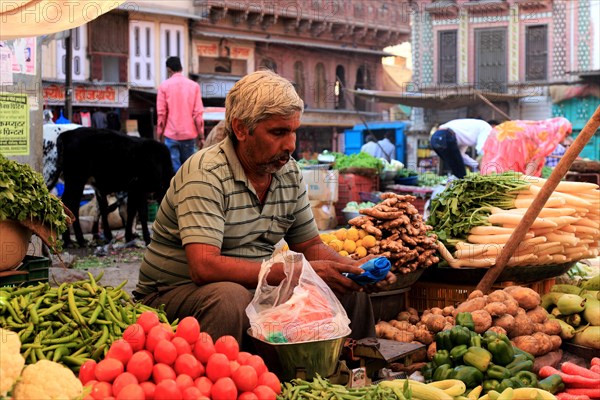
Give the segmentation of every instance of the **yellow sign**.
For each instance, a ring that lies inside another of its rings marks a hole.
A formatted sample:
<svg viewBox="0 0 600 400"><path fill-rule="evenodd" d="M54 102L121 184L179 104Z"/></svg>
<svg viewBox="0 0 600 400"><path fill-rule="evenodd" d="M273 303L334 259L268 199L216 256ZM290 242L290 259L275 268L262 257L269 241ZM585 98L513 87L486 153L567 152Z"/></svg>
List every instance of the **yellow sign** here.
<svg viewBox="0 0 600 400"><path fill-rule="evenodd" d="M30 128L29 123L29 108L27 95L23 94L14 94L0 93L0 153L6 156L25 156L29 155Z"/></svg>

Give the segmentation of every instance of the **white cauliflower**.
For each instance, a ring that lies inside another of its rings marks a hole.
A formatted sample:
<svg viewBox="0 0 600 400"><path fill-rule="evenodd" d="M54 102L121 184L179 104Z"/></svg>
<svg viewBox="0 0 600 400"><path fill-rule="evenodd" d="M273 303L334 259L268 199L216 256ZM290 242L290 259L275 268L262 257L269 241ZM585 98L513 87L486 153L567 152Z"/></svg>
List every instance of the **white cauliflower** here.
<svg viewBox="0 0 600 400"><path fill-rule="evenodd" d="M70 400L82 397L83 393L83 387L80 381L70 369L58 363L47 360L40 360L34 364L28 365L23 371L21 377L14 388L13 395L14 400Z"/></svg>
<svg viewBox="0 0 600 400"><path fill-rule="evenodd" d="M25 363L25 360L20 353L21 343L18 334L14 332L0 328L0 397L6 396L8 391L10 390L20 375Z"/></svg>

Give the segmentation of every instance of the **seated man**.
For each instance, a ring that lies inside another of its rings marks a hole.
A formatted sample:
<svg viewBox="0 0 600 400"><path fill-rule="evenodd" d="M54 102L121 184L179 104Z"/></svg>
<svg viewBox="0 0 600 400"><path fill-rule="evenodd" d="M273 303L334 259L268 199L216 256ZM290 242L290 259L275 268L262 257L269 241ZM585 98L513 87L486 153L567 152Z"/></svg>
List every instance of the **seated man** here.
<svg viewBox="0 0 600 400"><path fill-rule="evenodd" d="M391 272L385 280L364 290L342 273L361 273L359 266L362 262L343 257L322 242L311 209L302 175L295 161L291 157L296 145L296 135L303 109L303 102L289 81L270 71L258 71L246 76L236 83L227 95L225 125L227 136L222 142L201 150L186 161L178 171L161 203L153 228L152 240L144 254L135 295L143 303L155 307L164 304L169 320L192 315L198 319L203 330L215 338L232 334L240 343L249 325L245 310L252 298L250 290L256 288L262 261L270 258L277 243L284 238L292 251L302 253L317 273L340 298L351 320L352 337L359 338L374 335L373 313L367 291L382 289L396 280ZM274 265L268 277L269 283L276 286L285 276L281 265Z"/></svg>

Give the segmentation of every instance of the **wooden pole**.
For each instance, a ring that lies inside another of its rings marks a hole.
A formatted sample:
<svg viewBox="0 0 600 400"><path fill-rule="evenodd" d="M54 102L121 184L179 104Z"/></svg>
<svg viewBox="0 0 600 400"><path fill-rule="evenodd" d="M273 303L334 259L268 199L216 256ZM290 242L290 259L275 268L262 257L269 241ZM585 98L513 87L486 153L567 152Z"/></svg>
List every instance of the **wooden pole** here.
<svg viewBox="0 0 600 400"><path fill-rule="evenodd" d="M504 270L508 261L517 247L523 240L525 235L562 178L566 175L572 164L593 135L600 126L600 106L599 106L578 136L563 156L525 213L522 219L513 232L496 260L496 264L489 269L481 280L476 288L484 293L488 293L496 280Z"/></svg>
<svg viewBox="0 0 600 400"><path fill-rule="evenodd" d="M509 116L496 106L489 100L478 91L476 89L475 93L479 98L492 108L497 112L499 113L509 121L512 119Z"/></svg>

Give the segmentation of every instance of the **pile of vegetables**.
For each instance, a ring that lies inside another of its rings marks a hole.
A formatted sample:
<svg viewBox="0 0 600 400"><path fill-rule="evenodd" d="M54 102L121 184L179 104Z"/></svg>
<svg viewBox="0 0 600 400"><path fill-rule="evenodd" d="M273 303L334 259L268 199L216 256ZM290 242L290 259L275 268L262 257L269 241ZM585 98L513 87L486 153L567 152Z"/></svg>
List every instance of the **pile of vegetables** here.
<svg viewBox="0 0 600 400"><path fill-rule="evenodd" d="M21 354L21 343L19 337L16 333L0 328L0 397L9 396L15 400L36 399L80 399L83 394L83 386L72 371L59 363L48 360L40 360L25 367L25 360Z"/></svg>
<svg viewBox="0 0 600 400"><path fill-rule="evenodd" d="M534 356L513 346L507 336L490 330L481 335L472 330L474 326L468 315L459 313L456 319L463 325L456 325L452 329L439 332L435 336L437 350L432 359L421 371L427 381L443 381L449 379L456 379L461 381L465 384L467 389L474 389L483 394L493 391L503 393L506 389L531 388L538 388L553 393L563 390L562 382L559 375L550 374L546 379L539 381L533 370Z"/></svg>
<svg viewBox="0 0 600 400"><path fill-rule="evenodd" d="M256 399L275 400L281 392L281 383L275 374L269 370L260 356L241 351L235 337L223 336L214 341L210 335L200 330L200 325L194 317L184 317L174 331L170 325L162 323L154 312L144 312L123 333L123 338L112 343L105 357L98 362L90 360L83 364L79 373L80 380L91 397L98 400L112 397L118 399L232 399L249 400Z"/></svg>
<svg viewBox="0 0 600 400"><path fill-rule="evenodd" d="M369 249L369 254L374 254L388 258L392 265L392 270L401 273L408 273L414 271L418 268L426 268L438 262L437 251L437 236L431 233L431 227L425 224L420 213L412 203L417 198L409 195L400 195L390 192L380 194L382 201L372 207L359 210L361 215L347 222L358 229L362 229L377 239L378 243Z"/></svg>
<svg viewBox="0 0 600 400"><path fill-rule="evenodd" d="M47 283L18 287L0 287L0 327L17 333L21 343L21 351L28 365L44 359L62 363L76 372L87 359L98 360L105 355L110 344L121 337L124 330L144 311L155 312L163 323L168 323L165 313L139 303L134 303L127 292L122 289L127 282L125 281L117 287L105 287L97 283L102 279L102 271L96 278L88 271L89 279L73 282L66 282L57 287L52 287Z"/></svg>
<svg viewBox="0 0 600 400"><path fill-rule="evenodd" d="M395 320L377 322L376 331L378 337L405 342L417 342L428 346L427 354L430 360L436 350L436 343L433 339L437 333L451 330L455 324L465 323L466 315L472 321L474 333L482 334L489 330L509 336L515 346L535 356L541 356L559 348L562 343L563 332L559 321L553 319L545 309L540 306L541 300L540 295L532 289L519 286L512 286L496 290L487 295L474 290L466 301L456 306L449 306L442 309L437 307L424 311L420 318L415 309L409 309L400 313Z"/></svg>
<svg viewBox="0 0 600 400"><path fill-rule="evenodd" d="M418 177L418 186L427 187L433 187L438 185L443 184L447 181L447 177L439 175L431 171L427 171L422 173Z"/></svg>
<svg viewBox="0 0 600 400"><path fill-rule="evenodd" d="M541 299L541 305L554 318L561 324L562 330L562 338L570 341L576 344L595 349L600 349L600 274L596 276L578 286L566 284L556 284L551 288L550 292L543 295Z"/></svg>
<svg viewBox="0 0 600 400"><path fill-rule="evenodd" d="M346 170L351 168L366 169L372 169L376 170L376 174L378 174L382 171L384 166L383 161L379 158L374 157L367 153L361 152L353 154L347 155L337 152L329 153L335 156L335 162L333 165L333 169L339 170L342 174Z"/></svg>
<svg viewBox="0 0 600 400"><path fill-rule="evenodd" d="M558 400L581 400L600 399L600 358L595 357L591 360L589 369L571 362L564 362L560 367L560 371L550 366L545 366L540 369L539 373L542 378L552 375L559 375L564 383L565 391L557 394Z"/></svg>
<svg viewBox="0 0 600 400"><path fill-rule="evenodd" d="M29 165L10 160L0 154L0 220L31 221L36 221L47 227L58 236L67 230L70 221L60 200L56 197L50 194L41 174L33 170Z"/></svg>
<svg viewBox="0 0 600 400"><path fill-rule="evenodd" d="M487 175L470 174L463 179L454 180L439 196L432 199L430 216L428 222L434 229L443 245L439 252L451 267L489 267L495 264L496 259L535 197L539 192L545 181L539 178L528 181L522 176L514 173ZM585 182L560 182L506 265L510 266L558 264L597 256L600 251L598 246L600 239L600 192L597 185Z"/></svg>

